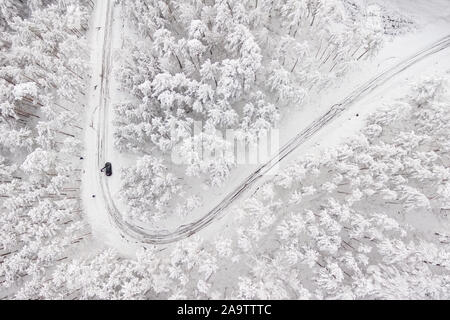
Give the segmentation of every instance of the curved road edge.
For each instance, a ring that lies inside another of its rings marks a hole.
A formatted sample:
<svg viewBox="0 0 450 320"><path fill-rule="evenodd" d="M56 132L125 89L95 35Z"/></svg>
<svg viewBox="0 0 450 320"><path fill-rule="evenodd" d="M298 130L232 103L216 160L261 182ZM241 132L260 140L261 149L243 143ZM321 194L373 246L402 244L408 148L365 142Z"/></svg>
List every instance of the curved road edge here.
<svg viewBox="0 0 450 320"><path fill-rule="evenodd" d="M97 167L99 174L102 196L111 220L127 237L142 243L154 245L165 245L183 240L199 232L221 216L224 211L228 207L246 191L254 186L256 182L269 172L276 165L325 126L344 112L351 105L361 98L379 87L397 75L420 61L449 47L450 43L450 34L401 62L362 85L340 102L334 105L323 115L285 144L274 157L260 167L250 175L236 188L231 192L212 210L204 216L191 224L185 225L173 232L153 234L124 220L113 199L107 178L100 171L106 161L108 129L109 122L110 102L109 94L110 84L109 80L110 76L112 51L111 46L111 36L114 9L111 1L107 1L107 17L105 21L105 35L103 43L102 76L100 106L100 115L98 119L97 134L98 152Z"/></svg>

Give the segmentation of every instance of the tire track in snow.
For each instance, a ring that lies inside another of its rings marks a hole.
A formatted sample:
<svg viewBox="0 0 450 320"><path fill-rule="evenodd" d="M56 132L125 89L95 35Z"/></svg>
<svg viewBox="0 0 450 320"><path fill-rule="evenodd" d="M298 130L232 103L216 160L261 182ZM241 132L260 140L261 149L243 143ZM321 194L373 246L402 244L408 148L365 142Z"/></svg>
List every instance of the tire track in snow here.
<svg viewBox="0 0 450 320"><path fill-rule="evenodd" d="M97 165L100 178L100 186L105 204L111 220L121 231L122 235L141 243L156 245L163 245L173 243L190 237L203 229L222 216L226 209L280 162L315 134L345 111L355 102L376 89L397 75L420 61L449 47L450 43L450 35L445 37L380 74L356 89L340 102L334 105L323 115L312 123L284 145L274 157L260 167L249 176L236 188L231 192L213 209L207 214L193 223L181 226L175 232L168 232L152 233L142 228L124 220L113 199L107 178L100 171L106 161L107 153L107 142L109 126L109 114L110 110L109 99L109 81L111 69L111 45L112 41L111 36L113 20L113 8L111 1L107 1L105 26L105 36L103 44L103 57L102 62L103 78L102 76L100 111L104 118L99 117L98 130L98 161Z"/></svg>

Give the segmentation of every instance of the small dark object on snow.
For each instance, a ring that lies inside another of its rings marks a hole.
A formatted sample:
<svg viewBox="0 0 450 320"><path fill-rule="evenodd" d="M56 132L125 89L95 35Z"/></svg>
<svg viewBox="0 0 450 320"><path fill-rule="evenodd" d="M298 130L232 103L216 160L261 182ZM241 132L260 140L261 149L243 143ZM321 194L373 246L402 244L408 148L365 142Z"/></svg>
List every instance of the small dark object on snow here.
<svg viewBox="0 0 450 320"><path fill-rule="evenodd" d="M356 114L356 117L359 117L359 114Z"/></svg>
<svg viewBox="0 0 450 320"><path fill-rule="evenodd" d="M92 198L95 198L96 196L97 195L93 195Z"/></svg>
<svg viewBox="0 0 450 320"><path fill-rule="evenodd" d="M106 176L112 176L112 164L109 162L108 161L105 165L105 166L102 170L101 168L101 172L105 172Z"/></svg>
<svg viewBox="0 0 450 320"><path fill-rule="evenodd" d="M84 160L84 157L80 157L80 160Z"/></svg>

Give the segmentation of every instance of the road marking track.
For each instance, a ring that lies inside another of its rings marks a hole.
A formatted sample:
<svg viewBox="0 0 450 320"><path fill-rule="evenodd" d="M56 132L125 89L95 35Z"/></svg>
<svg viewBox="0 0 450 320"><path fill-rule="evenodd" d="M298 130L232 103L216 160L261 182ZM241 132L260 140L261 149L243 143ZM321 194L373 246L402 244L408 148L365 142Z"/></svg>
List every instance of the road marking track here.
<svg viewBox="0 0 450 320"><path fill-rule="evenodd" d="M225 197L215 208L193 223L181 226L175 232L166 232L154 233L124 220L112 197L107 177L99 172L107 160L107 141L109 125L109 113L111 109L109 102L109 81L111 70L111 64L112 50L111 46L112 40L111 36L113 20L113 9L112 1L107 1L105 25L105 35L103 43L102 76L100 103L100 115L98 119L98 152L97 167L99 174L99 183L104 201L111 220L128 238L141 243L156 245L163 245L177 242L190 237L208 226L222 215L231 204L240 197L275 166L325 126L344 112L355 102L379 87L397 75L425 58L442 51L450 46L450 34L390 68L359 87L340 102L330 107L328 111L284 145L274 157L262 165L250 175L237 187Z"/></svg>

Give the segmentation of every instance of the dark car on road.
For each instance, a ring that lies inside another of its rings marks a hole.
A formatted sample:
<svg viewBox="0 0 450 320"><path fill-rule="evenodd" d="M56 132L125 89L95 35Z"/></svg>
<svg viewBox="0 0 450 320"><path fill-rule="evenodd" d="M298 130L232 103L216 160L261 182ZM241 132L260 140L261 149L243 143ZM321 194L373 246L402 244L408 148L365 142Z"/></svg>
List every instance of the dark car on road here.
<svg viewBox="0 0 450 320"><path fill-rule="evenodd" d="M101 172L105 172L106 176L112 176L112 164L109 162L108 161L105 165L105 166L101 171Z"/></svg>

